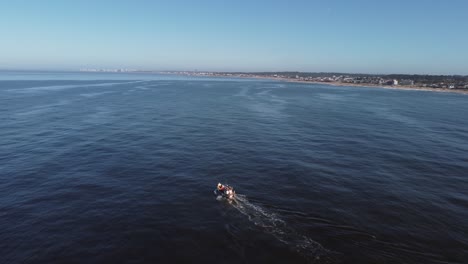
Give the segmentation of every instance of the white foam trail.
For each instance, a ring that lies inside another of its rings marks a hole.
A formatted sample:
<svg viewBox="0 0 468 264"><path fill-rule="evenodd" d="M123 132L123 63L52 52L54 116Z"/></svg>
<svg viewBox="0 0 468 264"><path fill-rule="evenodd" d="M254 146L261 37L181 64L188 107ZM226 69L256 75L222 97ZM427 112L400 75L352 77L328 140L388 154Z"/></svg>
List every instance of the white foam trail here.
<svg viewBox="0 0 468 264"><path fill-rule="evenodd" d="M135 89L146 90L150 89L147 87L149 86L136 86Z"/></svg>
<svg viewBox="0 0 468 264"><path fill-rule="evenodd" d="M318 95L320 99L335 101L345 101L347 100L347 96L346 95L338 94L323 93L319 93Z"/></svg>
<svg viewBox="0 0 468 264"><path fill-rule="evenodd" d="M65 85L47 86L31 87L27 88L11 89L6 90L10 92L27 93L33 92L50 91L58 91L62 90L75 88L90 87L101 87L119 85L137 83L142 82L144 81L134 81L130 82L119 82L107 83L87 84Z"/></svg>
<svg viewBox="0 0 468 264"><path fill-rule="evenodd" d="M95 97L106 94L111 93L115 93L112 91L103 91L103 92L87 93L80 94L80 96L86 97L90 98Z"/></svg>
<svg viewBox="0 0 468 264"><path fill-rule="evenodd" d="M237 209L241 213L248 217L249 220L262 229L276 238L283 243L289 246L294 250L306 258L310 263L328 263L332 262L331 252L326 249L317 242L314 241L308 237L300 234L292 228L288 226L288 224L274 213L270 212L266 209L252 203L243 195L237 194L235 201L231 203L233 207Z"/></svg>
<svg viewBox="0 0 468 264"><path fill-rule="evenodd" d="M112 121L110 116L112 113L112 109L105 107L100 106L95 108L95 112L93 113L88 115L84 121L86 123L95 125L100 124L107 123Z"/></svg>
<svg viewBox="0 0 468 264"><path fill-rule="evenodd" d="M248 95L250 88L251 87L242 87L240 91L236 94L233 96L240 97L246 97L250 98L250 96Z"/></svg>
<svg viewBox="0 0 468 264"><path fill-rule="evenodd" d="M257 95L260 95L261 96L269 94L271 91L272 90L264 90L262 91L257 93Z"/></svg>
<svg viewBox="0 0 468 264"><path fill-rule="evenodd" d="M23 111L15 114L15 116L28 116L41 114L46 113L51 111L57 107L63 106L71 103L71 101L67 100L61 100L55 103L42 105L32 107L32 108L26 111Z"/></svg>

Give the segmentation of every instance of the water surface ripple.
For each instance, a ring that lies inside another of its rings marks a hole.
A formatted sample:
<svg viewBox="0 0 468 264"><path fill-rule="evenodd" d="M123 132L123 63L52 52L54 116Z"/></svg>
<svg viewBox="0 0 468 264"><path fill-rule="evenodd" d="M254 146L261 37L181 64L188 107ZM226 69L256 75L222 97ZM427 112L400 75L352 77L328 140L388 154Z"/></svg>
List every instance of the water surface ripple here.
<svg viewBox="0 0 468 264"><path fill-rule="evenodd" d="M226 263L467 263L468 253L468 107L466 95L457 94L298 84L260 80L191 78L175 76L109 75L10 75L0 80L0 259L5 263L205 263L217 260ZM240 195L237 202L216 201L211 192L218 181L234 185Z"/></svg>

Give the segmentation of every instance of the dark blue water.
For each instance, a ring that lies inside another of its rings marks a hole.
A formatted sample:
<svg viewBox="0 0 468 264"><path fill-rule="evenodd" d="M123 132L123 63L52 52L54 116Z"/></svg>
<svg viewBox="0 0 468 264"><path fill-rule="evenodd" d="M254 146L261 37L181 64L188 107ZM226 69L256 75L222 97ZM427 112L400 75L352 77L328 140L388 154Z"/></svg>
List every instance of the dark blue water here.
<svg viewBox="0 0 468 264"><path fill-rule="evenodd" d="M1 74L0 89L0 263L356 263L468 263L468 96L459 94L349 87L338 87L255 80L190 78L177 76L51 73L10 73ZM211 192L219 181L233 185L239 195L236 202L217 201Z"/></svg>

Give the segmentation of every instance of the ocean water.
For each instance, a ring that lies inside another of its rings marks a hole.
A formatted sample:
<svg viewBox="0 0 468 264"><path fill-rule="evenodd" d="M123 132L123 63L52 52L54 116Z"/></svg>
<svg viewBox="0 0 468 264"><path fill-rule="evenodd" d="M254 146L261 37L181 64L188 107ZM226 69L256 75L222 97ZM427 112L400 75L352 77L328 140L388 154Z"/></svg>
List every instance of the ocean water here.
<svg viewBox="0 0 468 264"><path fill-rule="evenodd" d="M317 85L260 80L185 77L174 75L2 72L0 76L0 263L382 263L468 263L468 96L460 94ZM217 201L212 192L219 181L234 186L238 194L237 201Z"/></svg>

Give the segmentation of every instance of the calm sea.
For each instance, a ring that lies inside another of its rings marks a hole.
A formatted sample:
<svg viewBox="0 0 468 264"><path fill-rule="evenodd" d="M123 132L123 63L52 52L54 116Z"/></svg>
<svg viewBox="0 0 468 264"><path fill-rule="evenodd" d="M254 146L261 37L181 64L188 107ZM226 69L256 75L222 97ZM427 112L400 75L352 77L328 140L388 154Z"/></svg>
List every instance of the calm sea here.
<svg viewBox="0 0 468 264"><path fill-rule="evenodd" d="M317 85L260 80L185 77L175 75L19 72L2 72L0 76L0 263L426 263L468 263L468 96L460 94ZM239 197L233 202L217 201L212 193L218 181L235 187Z"/></svg>

